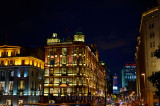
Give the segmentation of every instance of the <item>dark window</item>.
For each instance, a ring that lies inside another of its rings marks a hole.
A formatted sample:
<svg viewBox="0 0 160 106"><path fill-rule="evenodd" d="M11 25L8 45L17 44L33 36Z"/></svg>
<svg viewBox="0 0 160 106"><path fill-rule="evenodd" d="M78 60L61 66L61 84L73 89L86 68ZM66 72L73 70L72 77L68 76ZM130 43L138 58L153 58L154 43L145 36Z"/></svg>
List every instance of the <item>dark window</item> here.
<svg viewBox="0 0 160 106"><path fill-rule="evenodd" d="M38 70L36 73L36 77L38 77Z"/></svg>
<svg viewBox="0 0 160 106"><path fill-rule="evenodd" d="M4 61L1 61L1 66L4 66Z"/></svg>
<svg viewBox="0 0 160 106"><path fill-rule="evenodd" d="M21 77L24 77L24 70L22 70L21 73Z"/></svg>
<svg viewBox="0 0 160 106"><path fill-rule="evenodd" d="M154 28L154 24L152 24L152 28Z"/></svg>
<svg viewBox="0 0 160 106"><path fill-rule="evenodd" d="M33 76L34 72L32 70L31 76Z"/></svg>
<svg viewBox="0 0 160 106"><path fill-rule="evenodd" d="M152 32L150 35L150 38L152 38Z"/></svg>
<svg viewBox="0 0 160 106"><path fill-rule="evenodd" d="M11 77L15 76L14 75L14 71L11 71Z"/></svg>
<svg viewBox="0 0 160 106"><path fill-rule="evenodd" d="M149 29L151 29L151 23L149 26Z"/></svg>
<svg viewBox="0 0 160 106"><path fill-rule="evenodd" d="M34 66L34 61L32 61L32 65Z"/></svg>
<svg viewBox="0 0 160 106"><path fill-rule="evenodd" d="M5 77L5 72L3 71L1 71L1 77Z"/></svg>
<svg viewBox="0 0 160 106"><path fill-rule="evenodd" d="M152 51L151 56L152 58L154 55Z"/></svg>
<svg viewBox="0 0 160 106"><path fill-rule="evenodd" d="M22 65L25 65L25 60L22 60Z"/></svg>
<svg viewBox="0 0 160 106"><path fill-rule="evenodd" d="M150 38L154 38L154 33L151 33L150 36Z"/></svg>
<svg viewBox="0 0 160 106"><path fill-rule="evenodd" d="M155 47L155 43L154 41L152 46Z"/></svg>
<svg viewBox="0 0 160 106"><path fill-rule="evenodd" d="M150 43L150 47L152 48L152 43Z"/></svg>
<svg viewBox="0 0 160 106"><path fill-rule="evenodd" d="M13 60L10 60L10 65L13 65Z"/></svg>

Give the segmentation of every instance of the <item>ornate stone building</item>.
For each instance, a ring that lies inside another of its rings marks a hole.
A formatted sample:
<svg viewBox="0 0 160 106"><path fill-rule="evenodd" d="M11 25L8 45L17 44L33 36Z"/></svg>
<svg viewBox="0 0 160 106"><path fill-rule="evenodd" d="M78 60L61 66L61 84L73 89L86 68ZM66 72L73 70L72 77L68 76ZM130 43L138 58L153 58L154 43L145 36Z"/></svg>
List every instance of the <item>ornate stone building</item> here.
<svg viewBox="0 0 160 106"><path fill-rule="evenodd" d="M77 96L81 98L82 99L77 101L81 102L87 102L86 98L88 95L98 97L103 97L105 96L106 76L105 71L106 73L106 68L104 63L100 63L99 60L98 56L98 52L96 48L96 45L91 45L91 47L88 47L85 42L85 35L84 35L80 32L75 35L74 34L74 39L72 42L71 40L67 41L62 41L58 38L56 33L53 33L53 37L47 39L47 45L45 48L45 63L44 84L44 97L47 97L42 101L45 102L56 102L56 103L60 100L61 104L63 102L71 102L69 103L77 102L72 99L72 98L67 100L63 98L67 96L70 97ZM60 97L61 99L57 99L57 97Z"/></svg>
<svg viewBox="0 0 160 106"><path fill-rule="evenodd" d="M135 52L136 59L137 85L137 94L139 98L140 99L146 104L148 104L148 106L152 106L158 103L158 99L154 92L156 90L153 86L148 80L147 78L153 74L151 73L153 73L160 70L160 61L155 55L154 57L154 53L158 48L158 46L160 46L160 15L159 7L155 7L151 9L144 12L142 15L141 23L140 28L140 34L137 39L138 43L138 44L136 48L136 54Z"/></svg>
<svg viewBox="0 0 160 106"><path fill-rule="evenodd" d="M39 95L42 95L43 93L43 78L44 68L44 64L43 60L39 59L32 55L41 54L41 50L40 52L39 49L35 49L33 50L38 52L36 53L31 53L31 49L24 49L19 46L2 45L4 46L0 46L0 104L17 106L23 103L38 103L39 101Z"/></svg>

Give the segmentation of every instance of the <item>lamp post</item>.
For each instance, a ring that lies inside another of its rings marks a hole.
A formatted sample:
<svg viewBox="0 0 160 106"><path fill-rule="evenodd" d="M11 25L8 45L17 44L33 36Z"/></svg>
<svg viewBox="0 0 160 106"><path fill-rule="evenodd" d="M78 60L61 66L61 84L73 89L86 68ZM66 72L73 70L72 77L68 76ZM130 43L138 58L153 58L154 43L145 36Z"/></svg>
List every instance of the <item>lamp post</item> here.
<svg viewBox="0 0 160 106"><path fill-rule="evenodd" d="M144 77L144 104L145 102L145 73L140 74Z"/></svg>
<svg viewBox="0 0 160 106"><path fill-rule="evenodd" d="M144 77L144 86L145 84L145 73L140 74Z"/></svg>
<svg viewBox="0 0 160 106"><path fill-rule="evenodd" d="M88 104L89 102L89 79L90 81L89 75L87 79L88 81Z"/></svg>

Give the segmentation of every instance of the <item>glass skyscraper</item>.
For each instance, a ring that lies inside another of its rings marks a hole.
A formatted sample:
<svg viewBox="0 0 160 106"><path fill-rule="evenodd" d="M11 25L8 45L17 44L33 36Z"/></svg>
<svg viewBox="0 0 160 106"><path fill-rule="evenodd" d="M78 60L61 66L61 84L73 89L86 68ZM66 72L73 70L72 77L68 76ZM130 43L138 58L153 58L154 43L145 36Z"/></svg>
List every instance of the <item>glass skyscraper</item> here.
<svg viewBox="0 0 160 106"><path fill-rule="evenodd" d="M122 87L128 87L128 82L131 81L136 81L136 67L135 63L128 63L126 64L125 65L125 66L122 70Z"/></svg>

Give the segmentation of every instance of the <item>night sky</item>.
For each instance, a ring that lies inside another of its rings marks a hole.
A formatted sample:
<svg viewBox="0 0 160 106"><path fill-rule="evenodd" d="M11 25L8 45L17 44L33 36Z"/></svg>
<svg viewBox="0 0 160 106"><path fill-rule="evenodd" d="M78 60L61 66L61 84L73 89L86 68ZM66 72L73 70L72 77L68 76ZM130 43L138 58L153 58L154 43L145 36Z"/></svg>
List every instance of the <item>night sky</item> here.
<svg viewBox="0 0 160 106"><path fill-rule="evenodd" d="M46 38L51 37L53 32L58 34L58 38L72 38L75 33L79 31L84 33L86 37L86 42L88 45L92 43L96 43L98 47L99 53L101 59L108 64L108 67L113 74L116 73L121 77L121 70L124 66L126 62L135 62L135 55L137 41L137 37L139 34L139 29L141 18L142 11L143 12L157 3L153 0L43 0L32 0L32 2L29 0L18 0L20 1L12 0L0 0L0 41L1 45L5 43L7 38L7 44L11 45L32 46L40 46L44 47L46 44Z"/></svg>

